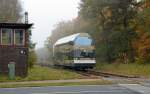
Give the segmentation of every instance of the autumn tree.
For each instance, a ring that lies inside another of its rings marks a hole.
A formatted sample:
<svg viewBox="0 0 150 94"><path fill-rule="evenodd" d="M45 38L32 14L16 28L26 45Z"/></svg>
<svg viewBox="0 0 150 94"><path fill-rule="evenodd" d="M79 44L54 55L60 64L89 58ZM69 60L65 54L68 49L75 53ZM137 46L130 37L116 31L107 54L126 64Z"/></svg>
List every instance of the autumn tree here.
<svg viewBox="0 0 150 94"><path fill-rule="evenodd" d="M135 47L137 54L137 58L146 63L150 62L150 28L149 30L150 26L149 28L150 24L150 0L142 0L138 6L138 14L136 18L135 19L136 33L137 31L138 37L134 43L135 43Z"/></svg>
<svg viewBox="0 0 150 94"><path fill-rule="evenodd" d="M1 14L0 18L0 22L21 22L22 15L21 11L22 12L21 2L18 0L0 0L0 16Z"/></svg>
<svg viewBox="0 0 150 94"><path fill-rule="evenodd" d="M134 17L136 13L135 9L136 1L134 0L82 0L80 6L80 8L79 15L86 20L92 23L91 25L95 27L96 27L97 32L99 32L99 37L100 41L98 41L97 45L98 53L98 57L106 60L109 62L110 62L117 59L118 58L123 59L123 61L127 62L129 59L132 63L134 60L134 53L132 47L132 38L136 35L134 31L134 28L130 27L130 22Z"/></svg>

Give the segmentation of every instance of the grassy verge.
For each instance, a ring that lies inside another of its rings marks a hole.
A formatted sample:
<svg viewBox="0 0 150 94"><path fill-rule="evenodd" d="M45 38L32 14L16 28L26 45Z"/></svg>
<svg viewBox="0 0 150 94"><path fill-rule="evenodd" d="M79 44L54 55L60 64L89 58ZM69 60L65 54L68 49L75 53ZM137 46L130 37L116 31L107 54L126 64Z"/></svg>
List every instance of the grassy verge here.
<svg viewBox="0 0 150 94"><path fill-rule="evenodd" d="M96 81L91 81L77 82L67 82L53 83L33 83L19 84L0 84L0 88L10 88L25 87L34 87L49 86L68 86L83 85L105 85L112 84L112 82L104 80L97 80L99 81L94 80Z"/></svg>
<svg viewBox="0 0 150 94"><path fill-rule="evenodd" d="M64 79L62 80L70 79L74 79L81 78L81 75L74 72L69 71L61 69L48 68L46 67L35 66L31 69L29 69L29 73L27 77L25 78L15 77L17 78L13 80L9 80L8 76L0 75L0 82L5 82L20 81L31 81L46 80L57 80Z"/></svg>
<svg viewBox="0 0 150 94"><path fill-rule="evenodd" d="M134 63L128 64L124 64L118 63L120 64L116 63L112 64L104 63L97 63L96 70L107 72L119 74L125 75L136 76L150 77L150 64L138 64Z"/></svg>

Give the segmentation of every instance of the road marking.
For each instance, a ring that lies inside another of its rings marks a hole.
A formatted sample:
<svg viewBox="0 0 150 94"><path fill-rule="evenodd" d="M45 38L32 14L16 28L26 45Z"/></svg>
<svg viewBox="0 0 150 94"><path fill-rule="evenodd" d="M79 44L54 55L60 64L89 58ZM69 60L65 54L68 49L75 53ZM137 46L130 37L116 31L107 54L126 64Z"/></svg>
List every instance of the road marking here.
<svg viewBox="0 0 150 94"><path fill-rule="evenodd" d="M119 93L123 92L119 90L115 91L117 90L112 90L110 91L85 91L71 92L57 92L43 93L30 93L33 94L74 94L87 93L113 93L111 92L115 93ZM127 93L128 93L128 92L127 91Z"/></svg>
<svg viewBox="0 0 150 94"><path fill-rule="evenodd" d="M33 94L51 94L49 93L30 93Z"/></svg>
<svg viewBox="0 0 150 94"><path fill-rule="evenodd" d="M118 84L121 86L127 88L136 92L138 92L144 94L150 94L150 88L148 87L143 86L138 84Z"/></svg>

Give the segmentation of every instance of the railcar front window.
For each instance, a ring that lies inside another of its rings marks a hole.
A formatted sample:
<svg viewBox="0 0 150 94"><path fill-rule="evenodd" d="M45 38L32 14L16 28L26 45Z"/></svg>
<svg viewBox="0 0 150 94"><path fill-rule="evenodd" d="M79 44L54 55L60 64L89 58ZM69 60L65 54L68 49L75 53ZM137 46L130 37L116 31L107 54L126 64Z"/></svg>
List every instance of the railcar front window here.
<svg viewBox="0 0 150 94"><path fill-rule="evenodd" d="M18 45L23 45L24 43L24 31L22 30L17 29L19 30L15 30L15 44Z"/></svg>
<svg viewBox="0 0 150 94"><path fill-rule="evenodd" d="M5 45L11 45L12 43L12 29L2 29L2 44Z"/></svg>
<svg viewBox="0 0 150 94"><path fill-rule="evenodd" d="M91 39L87 37L78 37L75 41L75 45L80 46L88 46L92 45L92 39Z"/></svg>
<svg viewBox="0 0 150 94"><path fill-rule="evenodd" d="M92 51L88 51L82 50L84 51L80 50L75 50L74 53L74 57L79 59L80 58L95 58L95 51L94 50Z"/></svg>

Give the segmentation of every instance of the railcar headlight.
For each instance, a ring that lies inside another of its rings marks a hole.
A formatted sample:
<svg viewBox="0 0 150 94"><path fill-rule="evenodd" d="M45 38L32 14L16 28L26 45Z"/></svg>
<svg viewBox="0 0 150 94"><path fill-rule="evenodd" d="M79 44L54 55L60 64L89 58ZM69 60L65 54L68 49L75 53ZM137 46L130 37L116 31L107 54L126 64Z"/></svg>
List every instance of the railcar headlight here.
<svg viewBox="0 0 150 94"><path fill-rule="evenodd" d="M74 60L79 60L79 58L74 58Z"/></svg>

